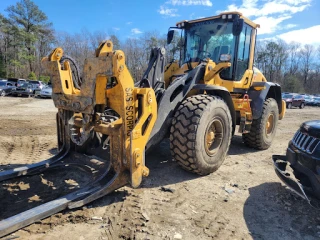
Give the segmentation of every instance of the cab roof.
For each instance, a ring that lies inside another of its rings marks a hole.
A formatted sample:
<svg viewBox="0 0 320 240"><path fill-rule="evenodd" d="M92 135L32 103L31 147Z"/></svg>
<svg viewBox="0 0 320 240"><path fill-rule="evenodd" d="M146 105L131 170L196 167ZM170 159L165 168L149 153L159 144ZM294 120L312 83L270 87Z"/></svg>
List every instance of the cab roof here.
<svg viewBox="0 0 320 240"><path fill-rule="evenodd" d="M233 11L229 11L231 12L223 12L216 16L207 17L193 20L188 21L188 20L181 21L176 23L176 26L181 23L193 23L200 22L204 21L211 20L219 18L222 18L222 15L231 15L229 14L235 15L239 15L240 18L245 20L243 21L252 27L256 29L256 28L260 28L260 25L255 23L249 19L244 16L243 15L241 12Z"/></svg>

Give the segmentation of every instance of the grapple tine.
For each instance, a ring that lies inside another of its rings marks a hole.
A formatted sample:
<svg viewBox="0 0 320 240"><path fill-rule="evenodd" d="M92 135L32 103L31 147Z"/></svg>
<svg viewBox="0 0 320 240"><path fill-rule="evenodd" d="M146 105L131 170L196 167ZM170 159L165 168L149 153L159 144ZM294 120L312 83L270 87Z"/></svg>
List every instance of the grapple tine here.
<svg viewBox="0 0 320 240"><path fill-rule="evenodd" d="M41 172L46 170L56 163L60 161L68 155L68 150L64 149L61 151L56 155L46 160L37 163L25 165L12 169L7 170L0 172L0 182L3 181L11 179L16 177L37 174Z"/></svg>
<svg viewBox="0 0 320 240"><path fill-rule="evenodd" d="M69 203L68 206L69 209L77 208L82 206L97 199L110 193L124 186L129 183L129 173L125 173L121 172L123 173L118 173L114 175L114 176L110 181L103 185L101 187L91 194L83 199L78 201Z"/></svg>
<svg viewBox="0 0 320 240"><path fill-rule="evenodd" d="M70 209L79 207L108 194L113 191L125 185L129 182L129 174L124 172L120 173L115 173L113 169L107 168L106 172L96 180L88 184L82 188L75 191L64 196L41 205L8 218L0 221L0 238L19 229L29 225L37 221L52 215L61 211L67 208L71 208Z"/></svg>

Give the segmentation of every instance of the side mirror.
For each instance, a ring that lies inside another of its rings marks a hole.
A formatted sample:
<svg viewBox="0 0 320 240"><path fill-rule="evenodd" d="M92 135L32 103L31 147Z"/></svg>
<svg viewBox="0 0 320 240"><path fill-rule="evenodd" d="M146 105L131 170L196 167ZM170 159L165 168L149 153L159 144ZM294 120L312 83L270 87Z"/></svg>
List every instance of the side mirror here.
<svg viewBox="0 0 320 240"><path fill-rule="evenodd" d="M235 19L233 24L233 28L232 31L234 36L239 36L242 31L244 23L244 20L239 18L237 19Z"/></svg>
<svg viewBox="0 0 320 240"><path fill-rule="evenodd" d="M169 32L168 30L167 39L167 44L170 44L172 42L174 34L174 30L170 30Z"/></svg>

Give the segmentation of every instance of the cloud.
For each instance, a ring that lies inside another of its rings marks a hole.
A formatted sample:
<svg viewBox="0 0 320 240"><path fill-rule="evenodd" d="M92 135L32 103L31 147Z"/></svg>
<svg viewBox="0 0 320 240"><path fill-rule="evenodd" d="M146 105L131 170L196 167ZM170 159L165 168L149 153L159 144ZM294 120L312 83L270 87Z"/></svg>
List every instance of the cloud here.
<svg viewBox="0 0 320 240"><path fill-rule="evenodd" d="M286 2L293 5L298 5L302 3L309 3L313 0L285 0L285 2Z"/></svg>
<svg viewBox="0 0 320 240"><path fill-rule="evenodd" d="M257 16L255 17L262 16L267 16L273 14L294 14L302 11L309 7L312 0L276 0L265 2L265 3L258 6L258 0L243 0L241 5L239 6L238 6L234 4L228 5L226 10L224 11L237 11L242 12L246 17ZM219 13L221 12L220 10Z"/></svg>
<svg viewBox="0 0 320 240"><path fill-rule="evenodd" d="M130 25L132 24L132 22L128 22L125 24Z"/></svg>
<svg viewBox="0 0 320 240"><path fill-rule="evenodd" d="M203 6L212 7L213 4L212 4L211 0L170 0L166 2L165 3L165 4L160 6L160 9L157 11L162 15L163 15L167 17L176 17L180 15L176 13L179 11L177 10L179 9L166 7L169 5L176 6L192 6L198 5ZM194 15L194 13L190 14L193 15Z"/></svg>
<svg viewBox="0 0 320 240"><path fill-rule="evenodd" d="M120 28L114 27L113 26L113 30L118 31L120 30Z"/></svg>
<svg viewBox="0 0 320 240"><path fill-rule="evenodd" d="M296 24L288 24L284 26L283 29L290 29L295 27L299 25Z"/></svg>
<svg viewBox="0 0 320 240"><path fill-rule="evenodd" d="M293 41L302 43L303 44L307 44L320 45L320 25L316 25L311 27L303 29L295 30L278 35L277 37L282 39L288 43Z"/></svg>
<svg viewBox="0 0 320 240"><path fill-rule="evenodd" d="M228 5L226 11L237 11L242 12L244 16L249 17L257 17L253 21L260 24L261 28L259 31L260 34L269 34L281 29L285 29L287 26L281 26L281 23L285 20L292 18L293 14L304 11L305 9L309 7L312 0L273 0L269 1L249 0L242 0L242 4L238 5L234 4ZM217 11L218 14L224 11ZM293 27L287 24L288 28Z"/></svg>
<svg viewBox="0 0 320 240"><path fill-rule="evenodd" d="M165 3L173 5L175 5L173 6L178 5L188 6L193 5L200 5L205 6L212 7L213 4L212 3L210 0L169 0L169 1Z"/></svg>
<svg viewBox="0 0 320 240"><path fill-rule="evenodd" d="M132 30L131 28L131 33L134 34L139 34L144 33L137 28L133 28Z"/></svg>
<svg viewBox="0 0 320 240"><path fill-rule="evenodd" d="M281 28L279 24L283 21L291 18L290 16L286 16L278 17L278 18L262 16L254 20L254 22L259 23L261 26L262 27L258 29L258 34L268 34L272 33Z"/></svg>
<svg viewBox="0 0 320 240"><path fill-rule="evenodd" d="M160 14L168 17L173 17L180 16L177 13L178 10L176 9L168 8L164 6L160 6L160 9L158 11Z"/></svg>

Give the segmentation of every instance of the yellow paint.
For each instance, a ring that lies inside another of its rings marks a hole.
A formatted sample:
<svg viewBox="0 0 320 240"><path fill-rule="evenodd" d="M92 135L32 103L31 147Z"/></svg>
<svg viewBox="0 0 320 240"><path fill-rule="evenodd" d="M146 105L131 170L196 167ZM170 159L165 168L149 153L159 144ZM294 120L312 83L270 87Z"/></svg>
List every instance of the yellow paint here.
<svg viewBox="0 0 320 240"><path fill-rule="evenodd" d="M179 68L178 61L173 61L175 62L170 63L165 66L164 78L165 84L165 88L167 88L169 86L170 82L170 78Z"/></svg>
<svg viewBox="0 0 320 240"><path fill-rule="evenodd" d="M279 115L279 120L282 120L285 115L286 109L286 103L283 99L282 101L282 110L280 114Z"/></svg>
<svg viewBox="0 0 320 240"><path fill-rule="evenodd" d="M110 137L110 157L115 171L119 172L128 170L131 174L131 186L138 187L142 181L142 177L148 176L150 170L145 166L144 153L146 144L148 140L157 117L157 104L154 91L150 88L135 88L133 80L125 64L125 55L121 50L113 51L113 42L107 41L100 44L96 51L95 57L86 59L83 72L84 79L80 90L74 88L69 61L64 62L64 70L62 70L59 62L63 54L63 50L59 48L54 49L49 56L43 59L43 64L51 74L54 87L53 93L54 97L55 105L62 109L70 110L75 105L86 105L88 101L92 101L86 110L74 109L75 114L80 124L84 113L92 115L87 126ZM89 110L94 109L97 104L111 108L118 113L119 119L111 123L105 123L101 121L92 121L97 115ZM141 97L142 113L138 117L138 95ZM111 87L107 88L107 82L112 79L116 80L116 85ZM61 99L68 102L67 106L61 105Z"/></svg>

